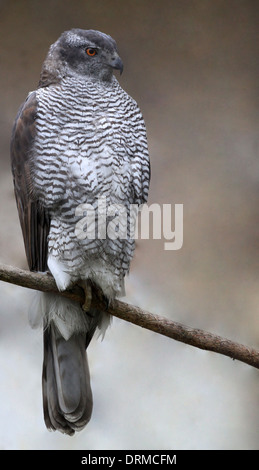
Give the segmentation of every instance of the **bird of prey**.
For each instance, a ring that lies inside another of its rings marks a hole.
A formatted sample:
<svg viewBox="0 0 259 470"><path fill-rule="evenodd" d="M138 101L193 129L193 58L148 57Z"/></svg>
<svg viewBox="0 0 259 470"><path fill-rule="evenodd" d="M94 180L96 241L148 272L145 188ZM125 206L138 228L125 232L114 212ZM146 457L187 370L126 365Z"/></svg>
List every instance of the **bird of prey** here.
<svg viewBox="0 0 259 470"><path fill-rule="evenodd" d="M129 269L134 250L134 238L130 233L128 217L126 223L126 236L119 236L115 226L110 237L107 229L112 217L109 207L124 207L124 215L129 216L131 206L140 206L147 201L150 175L149 159L145 124L137 103L122 89L113 73L116 69L122 72L123 64L118 54L116 42L109 35L93 30L72 29L63 33L55 43L51 45L42 67L39 84L36 90L31 92L19 110L14 124L11 141L11 160L15 194L28 264L31 271L50 272L53 276L60 292L78 284L86 291L86 303L82 305L60 295L51 293L41 293L30 314L30 321L33 326L43 325L44 351L42 382L44 417L47 428L71 435L83 428L90 420L93 404L86 350L97 328L104 332L109 322L109 314L91 306L91 289L97 285L107 302L124 293L124 279ZM87 236L84 230L78 235L78 224L89 207L93 208L95 226L94 236ZM98 229L98 214L100 216L100 200L104 208L102 214L108 214Z"/></svg>

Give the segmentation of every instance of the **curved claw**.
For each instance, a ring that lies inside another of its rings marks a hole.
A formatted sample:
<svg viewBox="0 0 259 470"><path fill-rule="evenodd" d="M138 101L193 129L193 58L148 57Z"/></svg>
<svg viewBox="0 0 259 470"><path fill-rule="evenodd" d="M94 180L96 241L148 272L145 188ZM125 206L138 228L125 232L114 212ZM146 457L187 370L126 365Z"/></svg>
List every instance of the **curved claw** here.
<svg viewBox="0 0 259 470"><path fill-rule="evenodd" d="M78 284L84 291L85 295L85 299L83 304L82 305L82 309L86 312L88 312L90 310L92 299L92 290L91 285L84 281L80 282Z"/></svg>

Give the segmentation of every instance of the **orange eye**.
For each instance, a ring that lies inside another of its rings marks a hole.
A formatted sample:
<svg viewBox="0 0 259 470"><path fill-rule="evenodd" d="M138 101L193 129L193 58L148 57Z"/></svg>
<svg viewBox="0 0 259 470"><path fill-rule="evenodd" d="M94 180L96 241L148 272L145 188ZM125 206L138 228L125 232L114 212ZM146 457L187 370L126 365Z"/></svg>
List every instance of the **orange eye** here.
<svg viewBox="0 0 259 470"><path fill-rule="evenodd" d="M97 53L95 49L91 48L87 48L86 51L87 54L92 57L96 55L96 53Z"/></svg>

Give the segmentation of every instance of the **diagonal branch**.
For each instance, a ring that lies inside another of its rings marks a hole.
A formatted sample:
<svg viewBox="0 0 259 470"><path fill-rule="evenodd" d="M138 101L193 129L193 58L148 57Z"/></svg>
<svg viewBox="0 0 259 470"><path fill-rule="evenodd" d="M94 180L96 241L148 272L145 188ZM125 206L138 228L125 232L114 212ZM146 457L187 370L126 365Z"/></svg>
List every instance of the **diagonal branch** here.
<svg viewBox="0 0 259 470"><path fill-rule="evenodd" d="M202 349L215 352L243 362L256 368L259 368L259 351L213 334L199 329L195 329L173 321L163 317L146 312L139 308L118 300L114 300L112 304L108 307L107 312L112 315L173 339ZM85 300L83 291L79 286L64 292L58 292L54 278L49 274L36 273L0 264L0 280L32 289L39 290L45 292L55 292L59 294L70 298L81 303ZM92 301L95 307L105 308L102 298L98 291L95 291Z"/></svg>

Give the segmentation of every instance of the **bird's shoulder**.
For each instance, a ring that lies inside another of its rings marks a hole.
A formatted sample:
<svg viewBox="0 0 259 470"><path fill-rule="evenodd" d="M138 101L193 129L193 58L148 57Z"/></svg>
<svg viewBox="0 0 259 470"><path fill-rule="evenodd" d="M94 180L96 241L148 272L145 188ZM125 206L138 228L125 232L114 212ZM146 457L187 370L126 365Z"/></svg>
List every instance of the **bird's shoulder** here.
<svg viewBox="0 0 259 470"><path fill-rule="evenodd" d="M20 107L15 120L12 131L11 142L11 155L12 169L16 176L21 173L22 168L29 159L30 153L35 137L36 133L36 129L37 105L37 99L36 92L30 92L26 99Z"/></svg>

